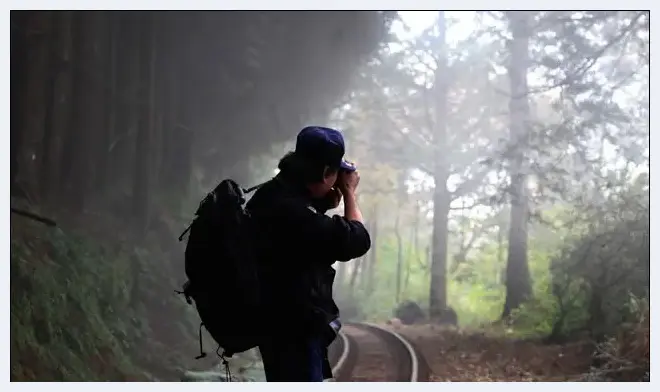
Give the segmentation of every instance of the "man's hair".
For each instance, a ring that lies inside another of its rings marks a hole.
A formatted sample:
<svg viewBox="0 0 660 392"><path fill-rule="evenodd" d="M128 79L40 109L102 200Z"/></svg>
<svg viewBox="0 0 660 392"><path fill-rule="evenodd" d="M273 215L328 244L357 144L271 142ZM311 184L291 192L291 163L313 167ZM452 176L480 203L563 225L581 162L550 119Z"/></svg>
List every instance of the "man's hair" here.
<svg viewBox="0 0 660 392"><path fill-rule="evenodd" d="M284 155L279 161L278 168L283 174L292 179L307 184L321 182L324 178L325 172L325 168L328 167L331 174L339 171L339 165L330 164L317 160L305 159L292 151Z"/></svg>

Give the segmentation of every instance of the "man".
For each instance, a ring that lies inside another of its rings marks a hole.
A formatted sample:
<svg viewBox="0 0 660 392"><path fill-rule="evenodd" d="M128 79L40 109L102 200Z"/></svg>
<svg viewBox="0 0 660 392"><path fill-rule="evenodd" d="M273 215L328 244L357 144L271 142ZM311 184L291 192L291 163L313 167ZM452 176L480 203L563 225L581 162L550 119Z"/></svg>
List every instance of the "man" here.
<svg viewBox="0 0 660 392"><path fill-rule="evenodd" d="M354 166L343 160L345 149L343 137L338 130L315 126L304 128L297 137L295 151L288 154L280 161L278 175L258 189L246 206L253 218L265 316L263 341L259 346L264 364L267 381L321 381L332 377L327 357L327 347L335 339L339 324L339 311L332 297L332 287L335 275L332 265L336 261L347 261L364 255L371 246L370 236L363 224L363 218L357 204L355 191L359 182L359 176ZM338 206L342 198L344 202L344 216L326 216L325 211Z"/></svg>

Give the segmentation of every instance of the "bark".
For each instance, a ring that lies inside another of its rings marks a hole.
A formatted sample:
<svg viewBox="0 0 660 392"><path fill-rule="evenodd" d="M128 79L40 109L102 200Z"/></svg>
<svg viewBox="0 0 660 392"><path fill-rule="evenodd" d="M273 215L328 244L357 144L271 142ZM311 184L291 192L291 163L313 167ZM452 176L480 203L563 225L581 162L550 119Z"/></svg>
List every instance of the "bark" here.
<svg viewBox="0 0 660 392"><path fill-rule="evenodd" d="M44 141L47 94L47 86L49 78L50 49L52 41L52 27L53 11L30 11L17 14L19 31L16 39L21 46L17 47L17 59L21 66L14 71L18 73L24 73L24 78L20 76L17 85L18 92L17 96L18 116L19 120L14 135L20 137L13 142L17 147L15 153L16 169L14 185L19 194L35 202L39 195L39 168L44 145Z"/></svg>
<svg viewBox="0 0 660 392"><path fill-rule="evenodd" d="M72 99L73 89L73 11L61 11L56 13L56 19L54 35L56 36L52 50L52 90L50 94L50 109L47 116L46 125L49 129L50 139L44 149L44 158L40 169L42 173L42 194L53 204L57 204L63 196L64 187L61 185L66 182L65 172L66 164L74 151L66 149L66 144L72 132L71 125L73 111Z"/></svg>
<svg viewBox="0 0 660 392"><path fill-rule="evenodd" d="M503 318L509 317L510 313L528 299L531 294L531 280L528 266L527 253L527 226L529 213L526 184L527 180L524 170L524 151L528 134L528 126L529 110L527 92L527 74L529 59L529 28L531 13L519 11L508 13L512 36L509 75L511 90L510 111L510 136L512 141L516 146L514 154L511 176L512 182L511 206L506 277L506 299L502 315Z"/></svg>
<svg viewBox="0 0 660 392"><path fill-rule="evenodd" d="M173 41L177 45L181 45L184 56L179 56L175 64L176 68L172 72L173 86L179 98L173 123L170 126L168 140L168 151L166 156L168 171L163 177L170 187L183 197L187 194L191 181L193 162L193 145L195 138L194 130L198 130L198 117L196 111L195 100L197 96L196 85L189 80L188 76L194 73L196 60L193 55L193 42L195 35L177 38ZM180 29L193 29L190 19L179 19L176 25Z"/></svg>
<svg viewBox="0 0 660 392"><path fill-rule="evenodd" d="M113 187L121 191L126 195L130 194L133 183L136 139L139 109L139 89L143 82L140 76L140 18L143 13L135 12L120 13L118 17L119 29L119 40L121 44L118 48L118 56L121 60L117 65L117 97L115 130L108 147L111 162L108 174Z"/></svg>
<svg viewBox="0 0 660 392"><path fill-rule="evenodd" d="M140 46L140 78L143 82L139 91L139 116L138 125L133 193L133 213L141 230L146 230L150 214L151 156L152 150L150 144L154 132L155 112L155 100L154 91L156 51L154 28L154 18L153 13L146 12L140 16L141 23Z"/></svg>
<svg viewBox="0 0 660 392"><path fill-rule="evenodd" d="M118 49L119 43L118 39L120 14L113 12L106 13L107 21L107 35L102 38L104 42L101 46L104 53L104 71L106 83L104 83L105 116L104 121L103 131L99 133L100 137L97 149L97 171L94 184L97 191L104 192L108 184L110 165L110 147L116 131L117 117L117 95Z"/></svg>
<svg viewBox="0 0 660 392"><path fill-rule="evenodd" d="M449 162L445 161L447 145L447 137L446 133L447 123L447 88L448 90L446 47L445 37L446 31L444 11L440 11L438 21L438 46L439 59L435 75L435 102L434 111L435 115L434 140L435 145L434 170L434 178L435 186L433 194L434 208L432 237L431 277L429 310L431 319L440 319L447 308L447 263L448 241L448 218L451 195L445 186L449 176Z"/></svg>
<svg viewBox="0 0 660 392"><path fill-rule="evenodd" d="M395 303L399 304L401 297L403 274L403 265L404 261L403 252L403 242L400 230L400 211L401 207L400 205L396 215L395 222L394 231L397 243L397 263L396 274L395 297Z"/></svg>
<svg viewBox="0 0 660 392"><path fill-rule="evenodd" d="M57 26L63 22L62 17L64 13L54 12L52 18L52 22L48 36L47 48L48 54L47 73L44 100L45 112L43 142L40 155L39 180L40 200L48 202L52 195L51 188L52 181L51 173L49 169L54 164L58 157L57 152L57 143L54 142L56 138L53 123L53 119L55 107L55 87L59 69L58 52L57 44L60 38Z"/></svg>
<svg viewBox="0 0 660 392"><path fill-rule="evenodd" d="M175 187L177 182L174 177L178 164L178 160L176 154L175 134L177 130L177 124L181 122L181 106L185 104L181 97L182 85L181 87L182 58L176 55L175 51L178 47L180 39L176 34L167 34L165 45L166 52L163 58L164 65L166 92L164 101L162 103L163 107L162 130L162 156L159 177L159 187L166 192L177 191ZM173 17L172 20L167 21L167 25L175 29L178 25Z"/></svg>
<svg viewBox="0 0 660 392"><path fill-rule="evenodd" d="M369 295L373 292L375 284L376 265L378 260L378 207L374 205L370 228L369 232L370 234L372 245L370 250L362 261L367 260L367 265L363 274L365 279L364 285L367 295Z"/></svg>
<svg viewBox="0 0 660 392"><path fill-rule="evenodd" d="M351 272L348 289L349 294L349 298L354 298L355 291L358 280L360 274L364 269L363 267L366 256L356 259ZM364 276L364 271L363 274Z"/></svg>
<svg viewBox="0 0 660 392"><path fill-rule="evenodd" d="M413 223L411 230L410 244L408 250L408 255L407 259L405 275L403 283L403 293L406 294L408 289L409 284L413 258L415 255L419 256L418 249L418 235L419 225L420 205L416 201L414 210Z"/></svg>
<svg viewBox="0 0 660 392"><path fill-rule="evenodd" d="M348 263L344 262L339 262L336 269L337 271L336 278L334 283L333 292L336 294L344 292L346 284L346 278L348 266ZM353 264L356 263L354 259Z"/></svg>
<svg viewBox="0 0 660 392"><path fill-rule="evenodd" d="M496 281L502 284L506 284L503 278L504 274L504 268L501 266L504 266L504 237L506 229L506 224L503 217L499 218L497 234L497 266L498 264L497 272Z"/></svg>
<svg viewBox="0 0 660 392"><path fill-rule="evenodd" d="M102 37L105 32L104 22L105 16L102 12L84 11L74 13L75 76L73 90L73 99L75 110L73 110L73 131L66 145L71 157L69 175L67 179L67 199L72 207L84 210L91 192L95 173L95 162L94 157L98 144L97 134L103 132L104 124L103 120L104 110L103 99L104 93L103 56L101 50Z"/></svg>
<svg viewBox="0 0 660 392"><path fill-rule="evenodd" d="M14 195L17 189L14 185L17 178L19 162L19 151L22 145L22 135L25 121L22 115L25 99L22 95L25 95L26 74L25 70L28 59L27 56L27 22L30 15L30 11L11 11L10 16L11 29L10 64L11 83L10 92L12 104L10 110L11 110L10 125L10 158L11 194Z"/></svg>

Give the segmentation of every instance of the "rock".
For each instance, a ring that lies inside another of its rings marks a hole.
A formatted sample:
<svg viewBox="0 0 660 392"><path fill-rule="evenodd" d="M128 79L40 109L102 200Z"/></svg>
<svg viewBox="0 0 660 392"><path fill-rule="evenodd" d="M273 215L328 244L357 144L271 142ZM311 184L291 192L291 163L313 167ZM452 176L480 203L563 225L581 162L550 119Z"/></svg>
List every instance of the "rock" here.
<svg viewBox="0 0 660 392"><path fill-rule="evenodd" d="M417 323L423 321L426 317L424 312L418 304L413 301L405 301L399 305L396 309L394 313L395 317L401 321L405 325L409 325Z"/></svg>
<svg viewBox="0 0 660 392"><path fill-rule="evenodd" d="M445 325L458 326L458 322L457 315L453 308L449 307L448 307L440 316L436 321L437 323L441 325Z"/></svg>

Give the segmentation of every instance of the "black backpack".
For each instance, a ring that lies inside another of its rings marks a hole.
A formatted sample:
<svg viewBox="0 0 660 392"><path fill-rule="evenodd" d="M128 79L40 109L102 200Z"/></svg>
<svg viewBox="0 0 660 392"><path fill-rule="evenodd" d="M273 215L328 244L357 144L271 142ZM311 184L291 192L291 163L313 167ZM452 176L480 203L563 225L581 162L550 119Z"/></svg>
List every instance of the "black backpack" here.
<svg viewBox="0 0 660 392"><path fill-rule="evenodd" d="M256 189L259 185L244 191L234 180L226 179L221 182L200 203L192 223L179 237L180 242L189 231L188 240L185 251L185 272L188 279L179 294L183 294L189 304L194 303L201 320L199 334L200 354L197 359L203 358L207 354L203 351L201 329L203 325L219 346L216 353L223 349L222 357L230 357L234 354L243 352L258 346L260 319L260 294L256 262L254 256L253 238L250 217L244 207L246 194Z"/></svg>

